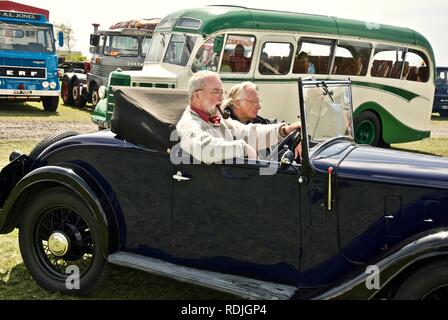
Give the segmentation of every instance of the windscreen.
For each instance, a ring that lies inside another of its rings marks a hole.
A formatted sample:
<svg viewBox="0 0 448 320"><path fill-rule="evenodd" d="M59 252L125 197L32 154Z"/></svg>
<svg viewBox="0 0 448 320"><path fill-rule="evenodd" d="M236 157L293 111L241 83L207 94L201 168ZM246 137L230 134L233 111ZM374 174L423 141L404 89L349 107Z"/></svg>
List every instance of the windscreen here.
<svg viewBox="0 0 448 320"><path fill-rule="evenodd" d="M318 142L322 142L339 137L348 137L353 139L352 106L352 100L350 84L333 84L329 82L323 82L312 85L304 85L303 90L303 98L307 128L307 134L311 137L311 141Z"/></svg>
<svg viewBox="0 0 448 320"><path fill-rule="evenodd" d="M173 34L167 49L163 62L177 65L182 66L186 66L189 60L197 39L197 36L191 36L183 34Z"/></svg>
<svg viewBox="0 0 448 320"><path fill-rule="evenodd" d="M20 51L29 52L38 52L45 53L54 52L54 45L51 27L37 26L29 24L17 24L0 22L0 50Z"/></svg>
<svg viewBox="0 0 448 320"><path fill-rule="evenodd" d="M109 56L122 57L126 56L129 57L137 57L139 54L139 42L138 38L133 36L113 35L108 35L104 37L104 54Z"/></svg>
<svg viewBox="0 0 448 320"><path fill-rule="evenodd" d="M152 63L156 64L161 62L169 37L169 34L165 33L155 33L153 36L146 56L145 63Z"/></svg>

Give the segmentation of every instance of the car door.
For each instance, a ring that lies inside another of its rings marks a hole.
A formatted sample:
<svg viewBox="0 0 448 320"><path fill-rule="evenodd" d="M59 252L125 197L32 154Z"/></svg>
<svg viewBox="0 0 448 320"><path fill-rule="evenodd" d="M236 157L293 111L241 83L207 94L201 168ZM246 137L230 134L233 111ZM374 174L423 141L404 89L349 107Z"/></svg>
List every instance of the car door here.
<svg viewBox="0 0 448 320"><path fill-rule="evenodd" d="M299 264L300 242L300 197L297 170L290 166L285 169L279 169L275 175L260 175L261 164L246 164L215 164L211 165L199 164L194 165L182 164L175 167L173 202L173 214L172 231L174 255L191 265L228 273L235 273L273 281L288 283L295 283Z"/></svg>

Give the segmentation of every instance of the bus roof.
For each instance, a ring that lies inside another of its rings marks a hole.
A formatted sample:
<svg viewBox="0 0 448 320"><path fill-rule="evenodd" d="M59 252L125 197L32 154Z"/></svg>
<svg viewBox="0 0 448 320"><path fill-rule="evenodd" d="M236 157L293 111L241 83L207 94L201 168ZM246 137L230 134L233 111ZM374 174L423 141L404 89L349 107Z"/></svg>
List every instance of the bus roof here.
<svg viewBox="0 0 448 320"><path fill-rule="evenodd" d="M433 57L432 47L426 38L419 33L411 29L362 21L345 19L327 16L298 13L256 9L237 6L209 6L201 8L180 10L173 13L164 18L156 30L161 30L164 25L163 20L167 20L175 18L187 18L200 19L202 22L199 28L195 29L174 25L173 31L184 32L192 32L209 35L220 30L231 29L274 30L319 33L334 35L340 35L372 39L376 40L389 41L421 46L427 49Z"/></svg>

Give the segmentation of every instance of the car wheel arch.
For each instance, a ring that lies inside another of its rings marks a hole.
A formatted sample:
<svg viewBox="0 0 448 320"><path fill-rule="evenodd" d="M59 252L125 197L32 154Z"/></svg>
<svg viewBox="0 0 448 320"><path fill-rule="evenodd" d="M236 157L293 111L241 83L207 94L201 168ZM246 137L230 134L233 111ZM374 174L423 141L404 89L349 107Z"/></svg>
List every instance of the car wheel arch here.
<svg viewBox="0 0 448 320"><path fill-rule="evenodd" d="M412 261L406 265L394 274L371 298L376 299L380 299L384 298L389 299L393 299L400 288L412 275L425 267L438 262L448 261L448 252L441 253L435 254L432 253L419 257L419 259Z"/></svg>
<svg viewBox="0 0 448 320"><path fill-rule="evenodd" d="M70 167L48 166L39 168L31 172L22 179L14 188L11 193L2 210L5 218L2 228L3 233L11 232L14 228L19 227L23 217L22 209L40 191L59 186L63 187L73 192L84 199L94 215L99 227L103 239L102 243L108 245L101 248L101 252L106 256L112 252L118 251L119 245L119 232L115 217L111 215L115 214L111 204L107 201L108 197L104 194L98 194L100 189L84 179L78 174L80 169L76 169L77 173Z"/></svg>

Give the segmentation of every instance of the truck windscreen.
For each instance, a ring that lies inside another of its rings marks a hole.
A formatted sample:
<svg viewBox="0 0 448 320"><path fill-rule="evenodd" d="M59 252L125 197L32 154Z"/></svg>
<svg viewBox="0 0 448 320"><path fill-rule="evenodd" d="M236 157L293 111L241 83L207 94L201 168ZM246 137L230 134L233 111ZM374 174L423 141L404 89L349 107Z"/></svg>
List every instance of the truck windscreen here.
<svg viewBox="0 0 448 320"><path fill-rule="evenodd" d="M0 21L0 50L4 50L28 52L38 52L47 53L54 52L54 44L52 40L52 30L48 27L32 25L33 24L22 24L6 23Z"/></svg>

